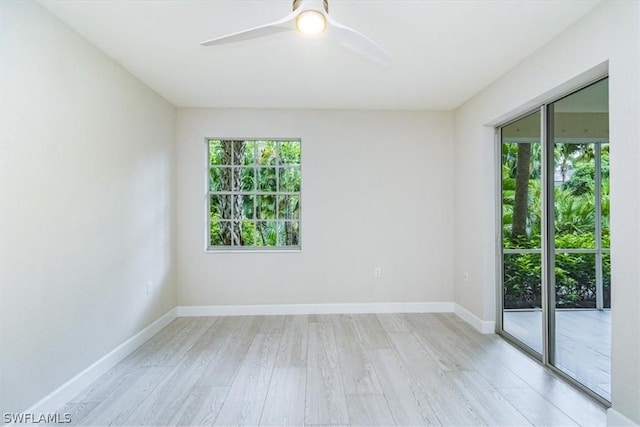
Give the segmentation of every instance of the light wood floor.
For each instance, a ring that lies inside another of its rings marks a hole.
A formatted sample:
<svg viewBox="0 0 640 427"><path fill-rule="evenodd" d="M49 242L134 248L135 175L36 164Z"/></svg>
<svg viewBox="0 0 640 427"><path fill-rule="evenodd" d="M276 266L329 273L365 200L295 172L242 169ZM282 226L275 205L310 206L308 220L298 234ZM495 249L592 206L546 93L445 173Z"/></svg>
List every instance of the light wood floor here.
<svg viewBox="0 0 640 427"><path fill-rule="evenodd" d="M604 408L559 379L496 335L482 335L452 314L261 316L194 318L178 318L59 411L72 413L73 425L367 425L438 425L449 426L494 425L517 426L521 425L602 426L606 424Z"/></svg>
<svg viewBox="0 0 640 427"><path fill-rule="evenodd" d="M555 311L556 337L556 352L554 365L608 400L611 400L611 331L610 310L575 310L567 309ZM542 312L538 310L526 311L505 311L503 319L505 330L538 352L542 352Z"/></svg>

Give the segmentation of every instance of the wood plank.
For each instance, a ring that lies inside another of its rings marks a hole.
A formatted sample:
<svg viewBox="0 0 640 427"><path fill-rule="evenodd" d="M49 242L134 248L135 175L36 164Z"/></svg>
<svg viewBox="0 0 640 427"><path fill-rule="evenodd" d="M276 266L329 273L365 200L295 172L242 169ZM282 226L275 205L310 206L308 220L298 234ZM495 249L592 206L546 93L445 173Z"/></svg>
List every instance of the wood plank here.
<svg viewBox="0 0 640 427"><path fill-rule="evenodd" d="M352 316L360 339L365 346L365 348L369 350L382 349L386 349L393 348L378 318L373 314L365 314L363 315L354 315Z"/></svg>
<svg viewBox="0 0 640 427"><path fill-rule="evenodd" d="M460 371L458 372L448 372L444 374L452 379L456 387L456 391L468 401L472 408L488 425L503 426L512 426L516 425L520 426L531 425L529 421L477 372L473 371Z"/></svg>
<svg viewBox="0 0 640 427"><path fill-rule="evenodd" d="M452 344L460 353L464 353L467 361L472 366L474 370L481 374L490 384L496 388L523 388L527 387L525 382L497 361L490 351L482 343L489 342L477 336L483 336L469 326L454 315L450 314L434 315L434 319L456 336L462 338L457 340ZM467 325L468 329L463 326Z"/></svg>
<svg viewBox="0 0 640 427"><path fill-rule="evenodd" d="M139 367L142 362L146 363L155 355L176 337L184 332L185 329L191 327L192 322L192 318L177 318L133 352L121 362L122 367L128 366Z"/></svg>
<svg viewBox="0 0 640 427"><path fill-rule="evenodd" d="M132 413L127 419L127 425L169 425L181 408L189 403L182 402L190 396L190 391L194 389L212 363L214 363L219 354L217 351L203 350L189 351L181 360L179 365L166 376L160 380L157 386ZM228 387L221 387L228 391Z"/></svg>
<svg viewBox="0 0 640 427"><path fill-rule="evenodd" d="M85 403L92 402L99 403L105 400L115 390L120 388L124 384L133 376L137 375L137 371L134 364L127 364L123 361L103 375L97 380L88 386L70 401L70 403Z"/></svg>
<svg viewBox="0 0 640 427"><path fill-rule="evenodd" d="M389 406L391 414L398 425L440 425L436 412L429 401L424 395L420 385L415 380L394 349L372 350L375 368Z"/></svg>
<svg viewBox="0 0 640 427"><path fill-rule="evenodd" d="M218 414L229 391L230 387L208 386L196 386L190 390L172 416L168 422L158 425L175 426L196 426L213 425Z"/></svg>
<svg viewBox="0 0 640 427"><path fill-rule="evenodd" d="M350 425L348 424L305 424L305 427L350 427Z"/></svg>
<svg viewBox="0 0 640 427"><path fill-rule="evenodd" d="M265 315L263 316L257 316L260 326L258 333L263 334L282 334L286 316L280 315Z"/></svg>
<svg viewBox="0 0 640 427"><path fill-rule="evenodd" d="M132 412L136 409L158 384L160 378L166 376L170 369L166 367L141 367L132 375L128 376L125 381L119 384L117 388L113 389L104 400L95 406L82 420L82 424L87 425L127 425L126 421Z"/></svg>
<svg viewBox="0 0 640 427"><path fill-rule="evenodd" d="M498 390L502 395L534 425L539 426L549 426L553 425L566 426L578 426L575 422L554 405L552 405L538 393L530 388L520 389L507 388Z"/></svg>
<svg viewBox="0 0 640 427"><path fill-rule="evenodd" d="M55 412L63 416L67 414L70 416L70 422L63 425L70 426L81 426L85 425L84 420L89 413L98 405L98 402L82 402L78 403L69 403L64 406ZM55 423L50 425L56 425Z"/></svg>
<svg viewBox="0 0 640 427"><path fill-rule="evenodd" d="M308 316L287 316L285 321L281 340L275 366L279 368L294 367L306 367L307 359L308 335Z"/></svg>
<svg viewBox="0 0 640 427"><path fill-rule="evenodd" d="M269 385L281 336L277 334L257 334L247 353L233 382L214 425L255 425L259 423Z"/></svg>
<svg viewBox="0 0 640 427"><path fill-rule="evenodd" d="M457 393L453 383L438 367L437 363L426 350L414 334L406 332L402 333L388 333L402 361L420 386L421 392L432 405L434 415L442 425L476 425L486 423L471 407L469 403L461 394Z"/></svg>
<svg viewBox="0 0 640 427"><path fill-rule="evenodd" d="M224 341L218 346L215 355L211 360L207 367L200 377L196 385L201 386L230 386L234 379L239 368L260 328L259 319L252 316L238 316L225 319L227 321Z"/></svg>
<svg viewBox="0 0 640 427"><path fill-rule="evenodd" d="M111 369L73 398L70 402L74 403L101 402L107 398L114 390L119 388L129 378L134 375L139 367L148 365L147 360L157 353L162 351L164 345L167 345L174 337L182 332L185 328L189 327L189 320L185 318L178 318L172 322L156 334L135 350L115 367Z"/></svg>
<svg viewBox="0 0 640 427"><path fill-rule="evenodd" d="M159 350L145 357L144 366L156 366L173 367L177 365L179 361L193 346L199 339L215 322L216 318L199 317L190 319L187 325L162 344Z"/></svg>
<svg viewBox="0 0 640 427"><path fill-rule="evenodd" d="M264 406L260 420L260 425L265 426L298 426L304 424L305 414L305 398L306 376L306 368L302 367L293 367L291 368L274 368Z"/></svg>
<svg viewBox="0 0 640 427"><path fill-rule="evenodd" d="M309 324L308 358L307 363L307 375L305 419L305 424L348 424L348 414L342 380L342 375L340 370L335 338L332 323L324 322L314 322Z"/></svg>
<svg viewBox="0 0 640 427"><path fill-rule="evenodd" d="M370 350L367 349L367 344L363 341L364 337L359 333L359 329L353 317L349 316L334 316L333 326L335 334L339 360L342 374L342 378L345 394L382 394L382 390L379 383L375 370L371 361Z"/></svg>
<svg viewBox="0 0 640 427"><path fill-rule="evenodd" d="M570 385L547 372L546 382L547 386L542 388L539 383L533 388L548 401L570 417L575 422L580 425L606 425L606 411L602 406L594 402L591 398L580 392Z"/></svg>
<svg viewBox="0 0 640 427"><path fill-rule="evenodd" d="M442 325L437 319L439 315L433 314L411 314L404 317L412 325L412 331L420 340L422 344L436 361L441 369L446 371L474 370L474 365L472 360L456 346L457 336Z"/></svg>
<svg viewBox="0 0 640 427"><path fill-rule="evenodd" d="M402 315L398 314L376 314L377 317L384 331L389 332L409 332L411 329L410 325L406 322Z"/></svg>
<svg viewBox="0 0 640 427"><path fill-rule="evenodd" d="M355 395L347 395L347 405L349 416L351 426L385 426L396 425L390 411L387 401L384 395L365 395L357 394Z"/></svg>
<svg viewBox="0 0 640 427"><path fill-rule="evenodd" d="M190 350L192 352L203 351L205 350L214 352L218 351L225 346L226 341L231 333L236 329L239 318L235 317L218 317L214 323L202 334L198 341L194 343Z"/></svg>
<svg viewBox="0 0 640 427"><path fill-rule="evenodd" d="M310 323L315 322L328 322L328 323L332 322L332 318L336 315L328 314L316 314L314 315L308 315L308 320Z"/></svg>

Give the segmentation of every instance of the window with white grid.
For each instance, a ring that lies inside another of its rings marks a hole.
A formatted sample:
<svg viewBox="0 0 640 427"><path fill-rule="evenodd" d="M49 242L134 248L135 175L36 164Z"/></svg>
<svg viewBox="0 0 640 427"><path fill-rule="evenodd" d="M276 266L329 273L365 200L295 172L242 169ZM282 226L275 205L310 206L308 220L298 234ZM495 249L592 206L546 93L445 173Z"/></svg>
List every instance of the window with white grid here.
<svg viewBox="0 0 640 427"><path fill-rule="evenodd" d="M207 233L208 249L300 249L301 179L301 140L249 140L207 139L209 176L208 191L208 222Z"/></svg>

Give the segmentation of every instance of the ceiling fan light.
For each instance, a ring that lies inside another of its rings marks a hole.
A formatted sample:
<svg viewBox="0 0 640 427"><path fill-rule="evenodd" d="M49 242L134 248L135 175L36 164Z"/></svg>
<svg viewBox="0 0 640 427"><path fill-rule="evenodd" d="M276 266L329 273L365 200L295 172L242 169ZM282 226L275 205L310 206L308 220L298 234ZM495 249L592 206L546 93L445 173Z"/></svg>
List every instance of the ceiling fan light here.
<svg viewBox="0 0 640 427"><path fill-rule="evenodd" d="M296 19L296 27L298 31L304 34L311 35L316 35L321 33L325 30L327 25L325 16L322 13L315 10L308 10L299 14Z"/></svg>

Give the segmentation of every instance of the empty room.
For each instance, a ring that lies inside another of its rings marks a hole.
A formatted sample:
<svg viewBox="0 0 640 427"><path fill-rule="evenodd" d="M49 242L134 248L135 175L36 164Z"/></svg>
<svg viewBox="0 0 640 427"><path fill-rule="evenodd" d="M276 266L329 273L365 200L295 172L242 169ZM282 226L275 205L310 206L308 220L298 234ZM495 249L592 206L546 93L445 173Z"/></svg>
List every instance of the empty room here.
<svg viewBox="0 0 640 427"><path fill-rule="evenodd" d="M3 425L152 426L422 426L577 426L640 426L640 2L635 0L431 0L95 0L4 0L0 2L0 408Z"/></svg>

